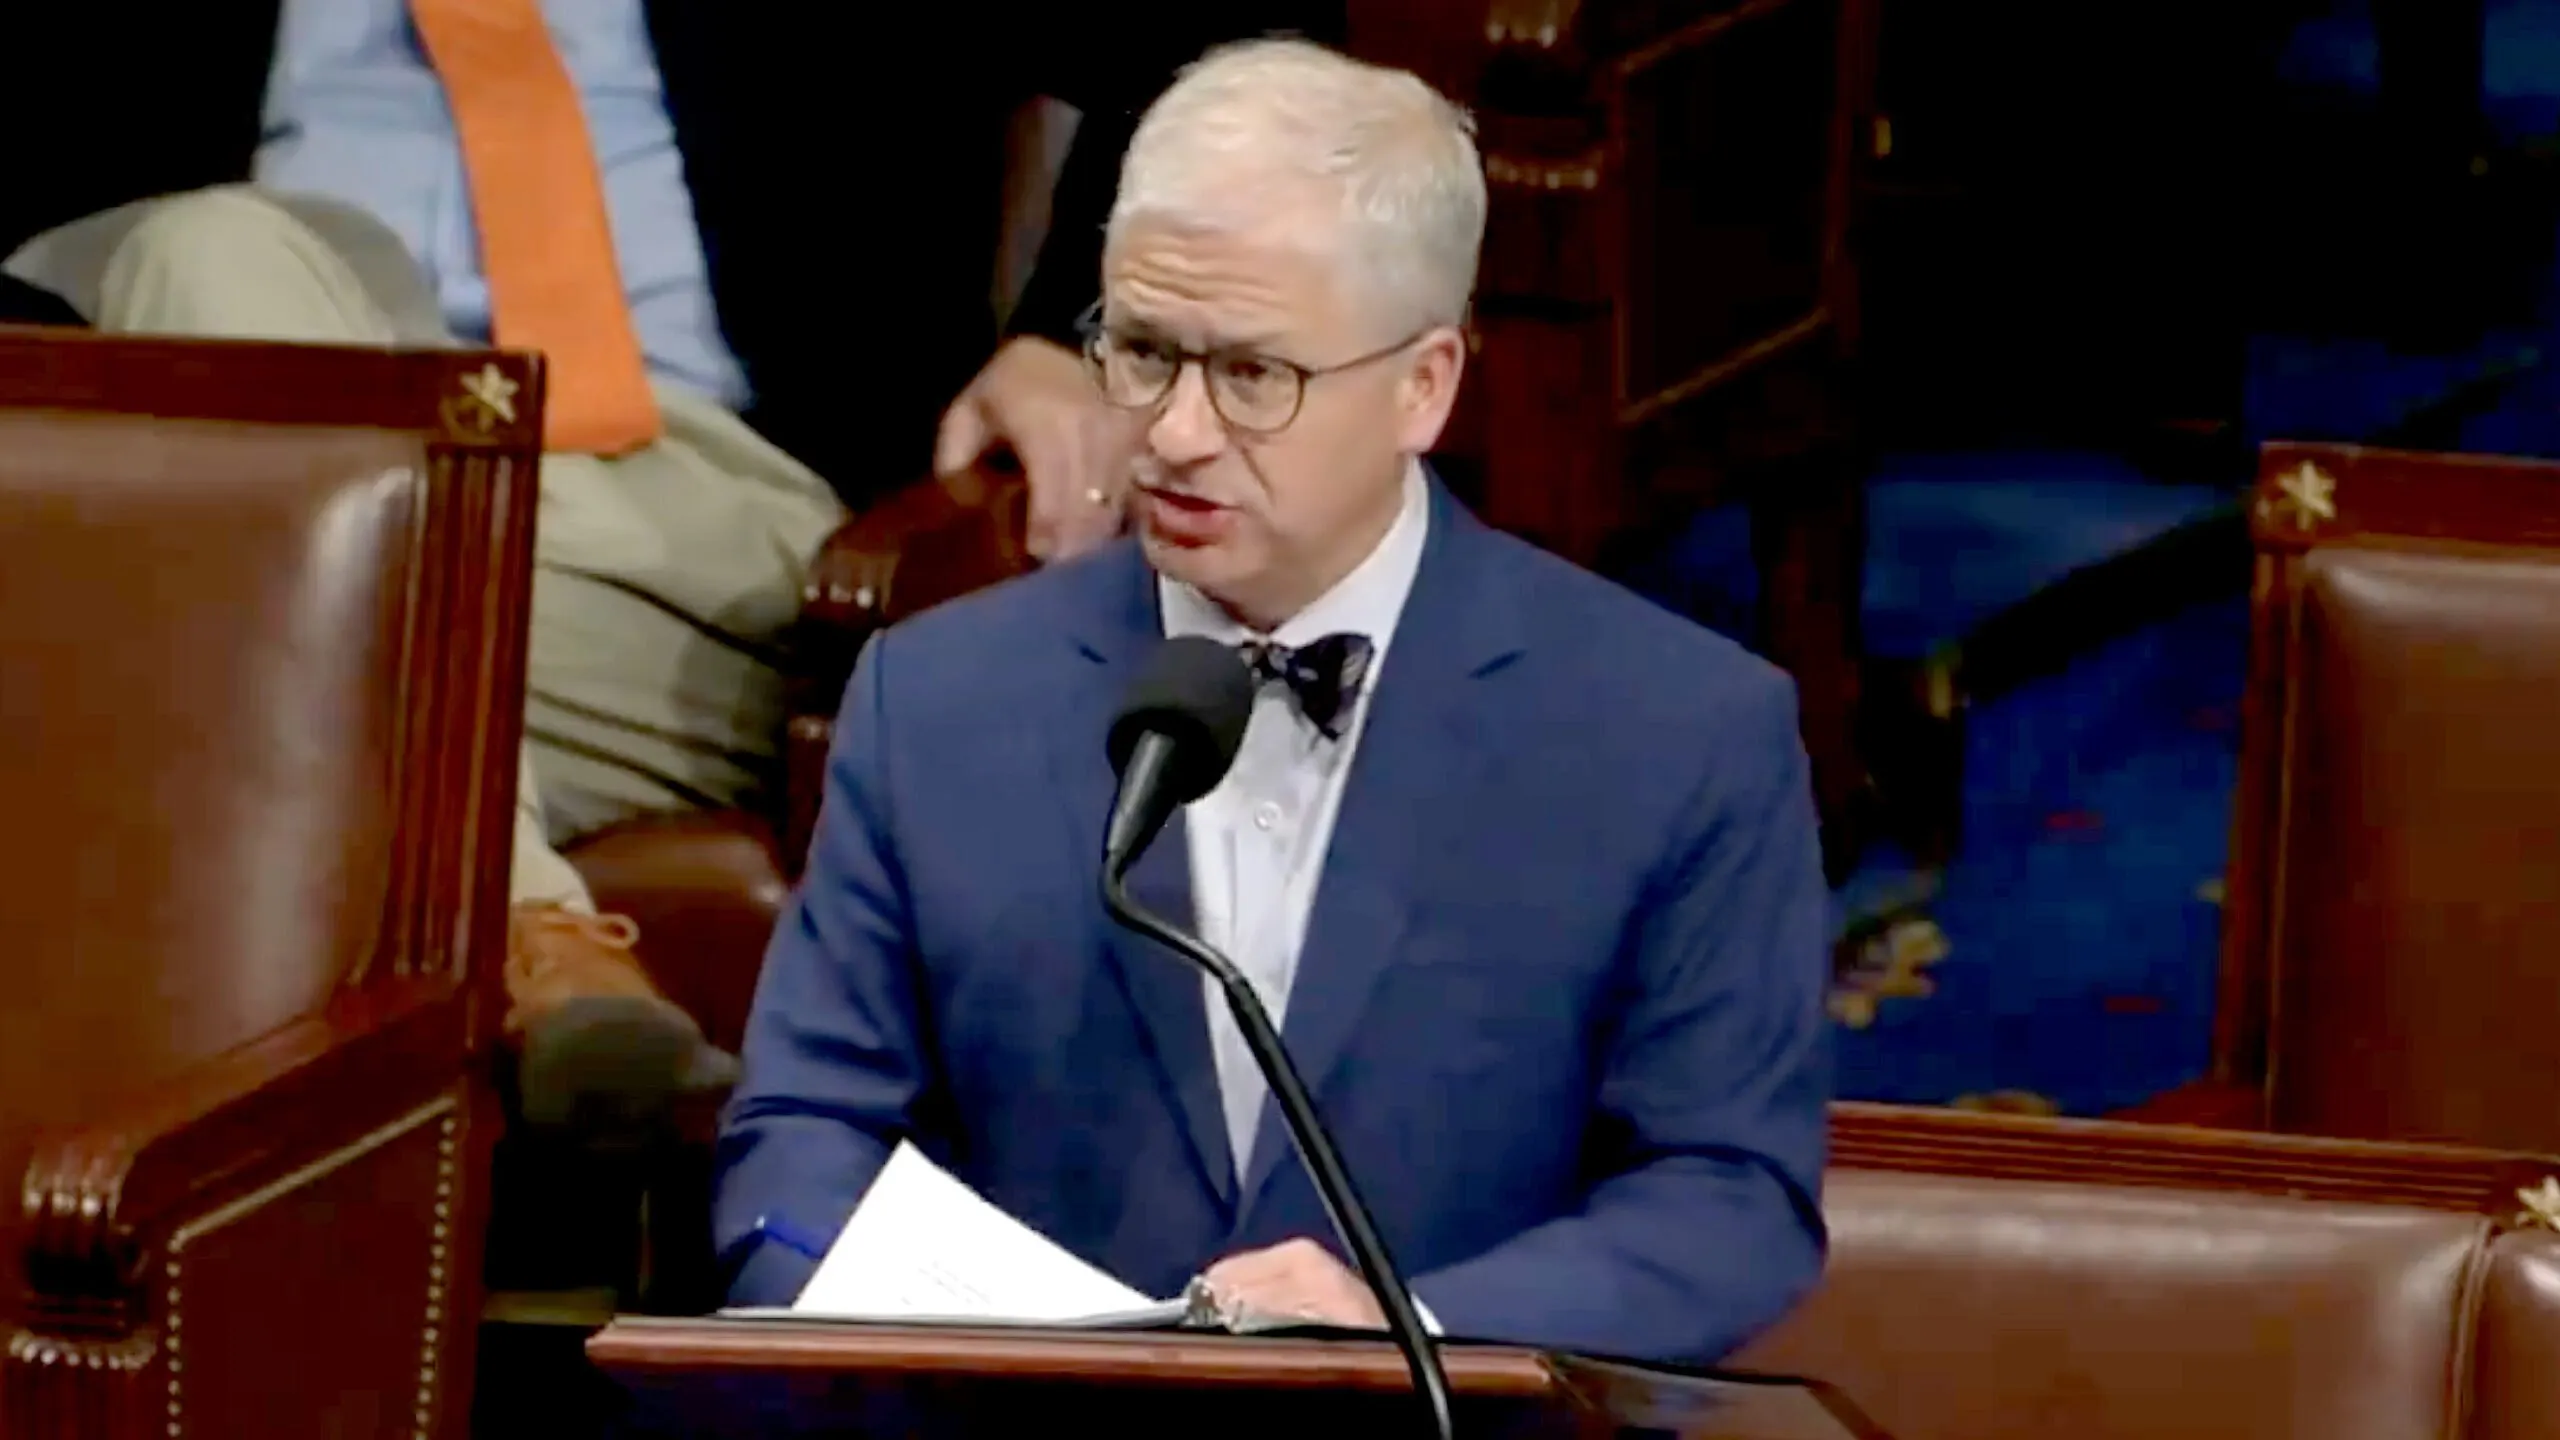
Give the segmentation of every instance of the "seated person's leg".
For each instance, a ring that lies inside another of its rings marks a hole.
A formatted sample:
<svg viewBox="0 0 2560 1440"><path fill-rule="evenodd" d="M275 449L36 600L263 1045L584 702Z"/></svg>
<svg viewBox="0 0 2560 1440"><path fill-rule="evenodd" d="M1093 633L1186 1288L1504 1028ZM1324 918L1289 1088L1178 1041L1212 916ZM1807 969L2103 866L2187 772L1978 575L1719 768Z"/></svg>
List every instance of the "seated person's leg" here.
<svg viewBox="0 0 2560 1440"><path fill-rule="evenodd" d="M784 697L778 645L797 612L809 560L844 516L827 484L712 401L662 385L658 394L668 433L656 444L614 461L560 454L546 458L531 645L528 732L540 770L551 839L560 844L621 820L652 813L762 805L780 782L778 752Z"/></svg>
<svg viewBox="0 0 2560 1440"><path fill-rule="evenodd" d="M666 999L633 956L634 927L623 917L596 915L584 881L549 845L530 751L521 758L510 884L512 907L506 978L510 1006L503 1029L518 1042L517 1088L521 1118L538 1126L564 1126L586 1133L646 1131L677 1093L722 1090L735 1079L735 1059L709 1045L694 1020Z"/></svg>
<svg viewBox="0 0 2560 1440"><path fill-rule="evenodd" d="M515 1063L502 1072L511 1124L498 1145L484 1279L492 1292L613 1292L616 1307L641 1301L639 1262L644 1193L689 1196L702 1182L685 1180L685 1156L667 1143L677 1094L724 1090L735 1080L736 1060L707 1044L694 1020L665 999L634 959L630 921L594 913L587 887L574 869L548 845L530 751L521 757L511 866L506 1032L515 1043Z"/></svg>
<svg viewBox="0 0 2560 1440"><path fill-rule="evenodd" d="M316 343L393 344L403 338L369 286L343 254L288 209L247 187L224 187L145 203L107 256L91 315L101 330Z"/></svg>

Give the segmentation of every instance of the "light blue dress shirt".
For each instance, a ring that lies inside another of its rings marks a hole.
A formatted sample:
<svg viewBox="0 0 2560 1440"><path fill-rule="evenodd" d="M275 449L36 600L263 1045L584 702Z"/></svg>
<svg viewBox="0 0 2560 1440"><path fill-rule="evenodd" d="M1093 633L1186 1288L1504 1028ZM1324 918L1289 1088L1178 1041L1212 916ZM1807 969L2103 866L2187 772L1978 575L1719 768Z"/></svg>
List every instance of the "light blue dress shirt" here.
<svg viewBox="0 0 2560 1440"><path fill-rule="evenodd" d="M286 0L253 178L264 187L329 196L368 210L399 235L418 259L455 335L480 343L490 339L490 305L460 148L445 97L402 0ZM743 371L721 335L698 229L640 0L544 0L545 18L578 91L600 165L620 270L638 335L653 374L742 409L749 398Z"/></svg>

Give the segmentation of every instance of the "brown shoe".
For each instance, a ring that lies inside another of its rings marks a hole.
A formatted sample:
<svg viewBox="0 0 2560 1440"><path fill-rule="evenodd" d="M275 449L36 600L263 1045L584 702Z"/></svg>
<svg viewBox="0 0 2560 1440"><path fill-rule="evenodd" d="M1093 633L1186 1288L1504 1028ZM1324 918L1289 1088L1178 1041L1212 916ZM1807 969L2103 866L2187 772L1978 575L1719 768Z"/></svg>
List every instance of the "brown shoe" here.
<svg viewBox="0 0 2560 1440"><path fill-rule="evenodd" d="M626 916L597 916L546 905L518 905L511 910L505 981L510 1005L502 1027L518 1049L517 1077L521 1117L534 1124L617 1129L644 1126L660 1118L679 1095L724 1089L736 1080L736 1060L706 1042L696 1022L656 987L633 952L638 927Z"/></svg>
<svg viewBox="0 0 2560 1440"><path fill-rule="evenodd" d="M582 996L622 996L668 1003L642 967L632 948L638 937L638 925L626 916L588 914L553 905L519 904L512 907L505 981L510 1006L503 1025L508 1034L520 1036L531 1022Z"/></svg>

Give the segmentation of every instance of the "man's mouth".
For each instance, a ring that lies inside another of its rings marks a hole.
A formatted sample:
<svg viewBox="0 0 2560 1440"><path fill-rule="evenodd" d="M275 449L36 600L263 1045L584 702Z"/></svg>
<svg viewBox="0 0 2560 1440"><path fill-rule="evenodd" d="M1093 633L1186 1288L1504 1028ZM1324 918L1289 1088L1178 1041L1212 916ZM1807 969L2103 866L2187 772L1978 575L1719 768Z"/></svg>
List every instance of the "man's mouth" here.
<svg viewBox="0 0 2560 1440"><path fill-rule="evenodd" d="M1196 494L1149 485L1142 484L1137 487L1148 496L1186 514L1204 515L1231 508Z"/></svg>

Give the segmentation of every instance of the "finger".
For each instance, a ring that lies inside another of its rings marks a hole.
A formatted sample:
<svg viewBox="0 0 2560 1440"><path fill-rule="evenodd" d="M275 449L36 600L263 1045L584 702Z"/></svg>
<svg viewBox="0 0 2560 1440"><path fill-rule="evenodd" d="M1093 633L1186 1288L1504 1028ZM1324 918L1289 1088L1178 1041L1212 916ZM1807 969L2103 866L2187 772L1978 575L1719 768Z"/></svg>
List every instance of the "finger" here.
<svg viewBox="0 0 2560 1440"><path fill-rule="evenodd" d="M1300 1314L1314 1307L1323 1307L1331 1289L1325 1277L1303 1266L1284 1266L1254 1271L1228 1282L1213 1282L1213 1292L1223 1301L1243 1303L1256 1310L1273 1314Z"/></svg>
<svg viewBox="0 0 2560 1440"><path fill-rule="evenodd" d="M965 394L945 411L938 428L934 458L934 470L937 475L948 475L968 469L987 451L992 439L986 416L976 398Z"/></svg>
<svg viewBox="0 0 2560 1440"><path fill-rule="evenodd" d="M1085 492L1090 486L1084 457L1071 428L1059 424L1055 416L1044 415L1026 418L1006 439L1020 459L1037 508L1046 509L1054 520L1064 521L1074 513L1074 506L1086 504Z"/></svg>
<svg viewBox="0 0 2560 1440"><path fill-rule="evenodd" d="M1137 475L1142 445L1141 433L1133 427L1129 415L1089 406L1083 414L1082 438L1095 482L1116 497L1126 498Z"/></svg>
<svg viewBox="0 0 2560 1440"><path fill-rule="evenodd" d="M1046 561L1063 558L1078 541L1079 510L1090 506L1077 479L1079 472L1073 461L1071 449L1063 457L1051 437L1034 430L1011 438L1015 449L1023 462L1028 492L1027 544L1036 558Z"/></svg>
<svg viewBox="0 0 2560 1440"><path fill-rule="evenodd" d="M1304 1288L1289 1283L1285 1277L1266 1276L1252 1281L1212 1281L1212 1293L1221 1310L1231 1313L1241 1310L1267 1315L1293 1315L1299 1313L1309 1298Z"/></svg>
<svg viewBox="0 0 2560 1440"><path fill-rule="evenodd" d="M1256 1308L1348 1327L1375 1324L1374 1301L1365 1284L1324 1247L1310 1238L1300 1237L1255 1254L1259 1269L1252 1290Z"/></svg>
<svg viewBox="0 0 2560 1440"><path fill-rule="evenodd" d="M1363 1323L1359 1305L1328 1288L1308 1284L1304 1277L1275 1277L1267 1283L1216 1288L1215 1292L1223 1304L1258 1314L1346 1326Z"/></svg>
<svg viewBox="0 0 2560 1440"><path fill-rule="evenodd" d="M1117 537L1123 528L1121 508L1106 498L1100 503L1093 503L1089 493L1076 509L1071 519L1057 528L1054 536L1060 558L1072 558L1096 549Z"/></svg>
<svg viewBox="0 0 2560 1440"><path fill-rule="evenodd" d="M1084 434L1087 445L1085 473L1092 482L1081 498L1086 502L1078 511L1073 535L1084 548L1096 548L1132 529L1138 467L1134 453L1115 430L1088 428Z"/></svg>

